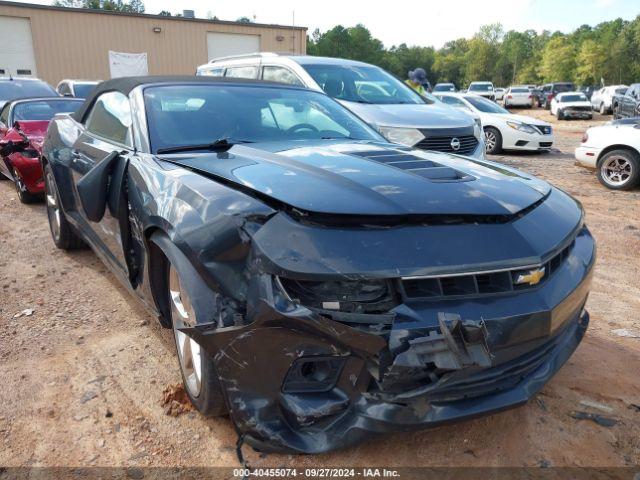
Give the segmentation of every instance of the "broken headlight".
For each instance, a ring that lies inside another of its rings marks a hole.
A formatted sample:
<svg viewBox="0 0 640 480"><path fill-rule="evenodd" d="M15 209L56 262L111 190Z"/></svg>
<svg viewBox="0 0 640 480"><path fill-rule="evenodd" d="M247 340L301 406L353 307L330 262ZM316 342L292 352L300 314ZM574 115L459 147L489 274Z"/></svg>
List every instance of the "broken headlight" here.
<svg viewBox="0 0 640 480"><path fill-rule="evenodd" d="M396 297L391 281L387 280L359 280L313 281L288 279L280 277L279 282L284 292L292 301L313 309L338 311L352 313L382 313L387 312L397 304Z"/></svg>

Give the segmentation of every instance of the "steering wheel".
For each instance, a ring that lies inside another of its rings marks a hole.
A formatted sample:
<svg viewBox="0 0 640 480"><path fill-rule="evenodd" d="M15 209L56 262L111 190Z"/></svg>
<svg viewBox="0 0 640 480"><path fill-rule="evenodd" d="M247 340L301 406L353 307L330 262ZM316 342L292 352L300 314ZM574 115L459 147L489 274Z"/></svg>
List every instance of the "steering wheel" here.
<svg viewBox="0 0 640 480"><path fill-rule="evenodd" d="M302 124L298 124L294 125L288 129L287 128L287 133L295 133L302 130L310 130L316 133L320 131L313 125L306 123L300 123Z"/></svg>

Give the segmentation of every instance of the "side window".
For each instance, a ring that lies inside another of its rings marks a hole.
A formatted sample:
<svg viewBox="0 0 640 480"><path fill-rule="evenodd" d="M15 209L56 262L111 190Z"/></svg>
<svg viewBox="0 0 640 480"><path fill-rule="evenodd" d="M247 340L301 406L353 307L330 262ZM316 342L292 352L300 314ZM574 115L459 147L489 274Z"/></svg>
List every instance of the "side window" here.
<svg viewBox="0 0 640 480"><path fill-rule="evenodd" d="M238 78L255 79L257 78L258 68L257 66L243 66L239 67L228 67L226 70L225 76L228 77Z"/></svg>
<svg viewBox="0 0 640 480"><path fill-rule="evenodd" d="M200 75L205 76L209 76L222 77L224 74L224 68L218 67L214 67L212 68L207 68L202 70L200 74Z"/></svg>
<svg viewBox="0 0 640 480"><path fill-rule="evenodd" d="M10 108L10 104L8 102L2 109L0 112L0 123L8 127L11 127L8 123L9 112Z"/></svg>
<svg viewBox="0 0 640 480"><path fill-rule="evenodd" d="M126 146L132 146L132 133L131 131L132 119L129 100L126 96L119 92L107 92L99 97L93 106L86 121L86 127L88 131L104 138Z"/></svg>
<svg viewBox="0 0 640 480"><path fill-rule="evenodd" d="M63 82L65 83L61 83L58 87L58 92L60 95L67 96L71 96L72 94L68 82Z"/></svg>
<svg viewBox="0 0 640 480"><path fill-rule="evenodd" d="M302 86L302 82L299 80L295 74L286 68L277 66L263 66L263 74L262 76L263 80L289 84L293 85Z"/></svg>

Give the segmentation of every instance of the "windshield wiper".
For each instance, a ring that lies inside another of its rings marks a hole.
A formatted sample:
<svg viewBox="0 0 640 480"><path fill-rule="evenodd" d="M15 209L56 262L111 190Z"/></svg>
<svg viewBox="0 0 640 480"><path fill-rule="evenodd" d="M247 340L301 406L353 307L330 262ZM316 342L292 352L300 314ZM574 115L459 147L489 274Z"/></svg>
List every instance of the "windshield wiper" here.
<svg viewBox="0 0 640 480"><path fill-rule="evenodd" d="M201 144L176 146L161 148L156 151L157 154L176 153L181 152L198 151L202 150L218 152L223 152L228 150L236 144L241 144L254 143L253 141L245 140L238 140L231 143L227 137L218 139L213 142L206 144Z"/></svg>
<svg viewBox="0 0 640 480"><path fill-rule="evenodd" d="M336 136L324 136L320 137L320 139L325 140L335 140L339 139L358 140L364 140L364 139L352 137L353 136L342 136L338 135Z"/></svg>

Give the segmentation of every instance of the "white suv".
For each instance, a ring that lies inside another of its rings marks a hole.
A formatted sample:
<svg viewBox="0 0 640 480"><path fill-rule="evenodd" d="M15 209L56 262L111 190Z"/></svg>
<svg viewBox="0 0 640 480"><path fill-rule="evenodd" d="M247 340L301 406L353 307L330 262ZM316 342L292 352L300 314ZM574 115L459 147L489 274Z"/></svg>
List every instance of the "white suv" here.
<svg viewBox="0 0 640 480"><path fill-rule="evenodd" d="M468 90L468 93L476 94L477 95L482 96L493 101L497 100L496 99L495 94L495 90L492 82L484 81L475 81L470 83Z"/></svg>
<svg viewBox="0 0 640 480"><path fill-rule="evenodd" d="M485 159L484 138L480 119L450 107L430 95L423 97L392 75L377 66L351 60L324 57L285 55L270 53L260 53L217 59L198 67L196 75L207 75L259 79L303 86L313 90L323 91L366 121L392 142L427 150L433 150Z"/></svg>

